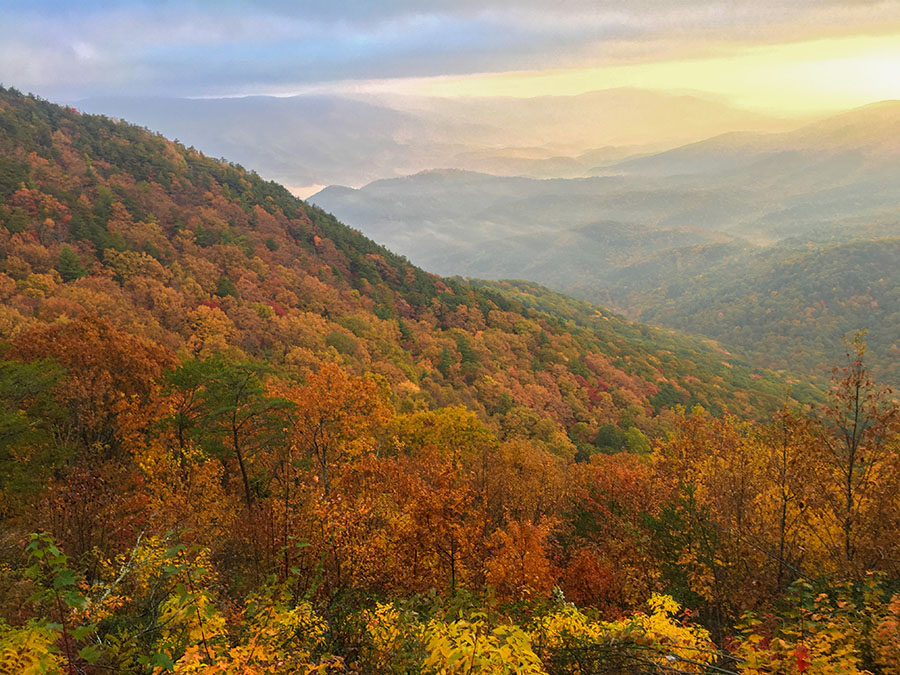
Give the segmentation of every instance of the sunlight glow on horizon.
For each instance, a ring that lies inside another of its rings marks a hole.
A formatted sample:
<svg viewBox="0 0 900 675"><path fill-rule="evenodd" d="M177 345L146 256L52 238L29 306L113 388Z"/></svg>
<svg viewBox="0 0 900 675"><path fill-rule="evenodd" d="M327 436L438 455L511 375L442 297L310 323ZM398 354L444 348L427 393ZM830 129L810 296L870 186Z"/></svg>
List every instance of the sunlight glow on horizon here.
<svg viewBox="0 0 900 675"><path fill-rule="evenodd" d="M727 54L711 57L668 60L637 64L598 66L541 71L525 71L340 83L339 88L351 93L373 93L419 95L442 97L522 97L576 95L592 91L624 87L676 91L692 91L709 94L742 108L769 114L799 116L843 110L887 99L900 99L900 35L836 38L775 45L734 48Z"/></svg>

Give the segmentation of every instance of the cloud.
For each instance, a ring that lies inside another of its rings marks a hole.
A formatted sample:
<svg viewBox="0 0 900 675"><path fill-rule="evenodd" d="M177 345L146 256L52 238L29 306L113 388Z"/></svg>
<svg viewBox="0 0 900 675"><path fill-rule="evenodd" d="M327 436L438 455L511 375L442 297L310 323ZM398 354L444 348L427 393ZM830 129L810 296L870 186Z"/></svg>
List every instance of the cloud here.
<svg viewBox="0 0 900 675"><path fill-rule="evenodd" d="M13 27L0 47L0 82L51 97L68 99L107 94L221 95L288 90L322 82L411 77L570 67L647 59L659 59L746 44L900 28L900 1L839 0L756 0L742 3L731 0L487 0L373 0L293 1L185 0L130 3L88 0L73 3L60 0L11 0L0 6L0 24Z"/></svg>

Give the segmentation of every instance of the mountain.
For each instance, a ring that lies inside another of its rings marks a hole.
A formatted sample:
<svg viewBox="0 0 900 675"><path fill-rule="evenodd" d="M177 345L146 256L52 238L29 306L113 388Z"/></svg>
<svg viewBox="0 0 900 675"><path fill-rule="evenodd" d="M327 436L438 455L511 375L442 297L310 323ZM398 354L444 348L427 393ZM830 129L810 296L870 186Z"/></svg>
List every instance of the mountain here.
<svg viewBox="0 0 900 675"><path fill-rule="evenodd" d="M380 105L335 96L309 96L285 98L256 96L243 98L208 99L148 98L99 98L75 102L80 110L104 114L136 122L206 151L214 156L228 157L291 186L301 187L338 181L366 181L392 174L393 169L415 171L419 165L415 151L404 142L404 137L429 137L433 134L424 121L406 113Z"/></svg>
<svg viewBox="0 0 900 675"><path fill-rule="evenodd" d="M564 292L577 283L589 283L616 266L659 248L724 241L731 237L707 228L715 222L718 214L741 202L738 196L719 204L706 192L685 193L665 188L659 181L637 181L615 176L567 180L498 177L450 170L426 172L403 178L377 181L360 189L328 187L309 198L422 266L444 274L462 274L484 278L531 278ZM532 266L551 272L550 277L539 271L527 277Z"/></svg>
<svg viewBox="0 0 900 675"><path fill-rule="evenodd" d="M842 337L859 329L870 329L879 373L897 383L888 355L894 342L879 334L881 311L850 310L847 299L878 285L885 272L888 288L893 282L885 269L831 292L841 264L841 244L848 244L847 255L857 260L860 247L876 249L881 238L900 236L897 201L900 190L900 103L887 101L854 110L789 132L773 134L730 133L667 151L607 164L593 178L537 180L445 171L375 182L360 189L328 187L309 199L420 264L440 272L492 279L509 278L529 279L580 298L612 306L629 316L660 325L698 331L737 349L764 356L769 367L798 363L820 375L843 353ZM771 287L773 266L793 259L808 241L811 251L831 251L799 286ZM813 322L798 330L786 327L814 298L832 299L829 323ZM787 293L762 318L745 314L771 292Z"/></svg>
<svg viewBox="0 0 900 675"><path fill-rule="evenodd" d="M423 264L437 263L425 235L440 237L434 253L449 255L456 263L453 246L466 247L468 242L527 234L537 226L541 232L560 231L601 221L614 221L656 228L687 227L764 243L792 236L808 236L843 227L845 219L876 219L891 214L900 177L900 153L893 135L900 122L900 104L888 102L869 106L788 133L770 134L731 133L663 152L606 164L594 178L559 180L502 180L492 176L443 171L373 183L357 190L329 187L310 199ZM471 272L479 276L492 276L491 271L475 266ZM422 227L421 223L436 223L437 227ZM438 267L442 272L464 271Z"/></svg>
<svg viewBox="0 0 900 675"><path fill-rule="evenodd" d="M894 195L900 183L900 146L896 140L900 122L900 102L886 101L873 104L788 132L772 134L727 134L655 155L627 160L616 165L613 170L641 179L653 177L683 191L708 190L721 194L748 194L753 196L743 209L725 215L719 228L732 234L767 243L784 237L819 235L842 224L843 219L879 219L893 212L896 205ZM598 173L607 174L607 168L600 168Z"/></svg>
<svg viewBox="0 0 900 675"><path fill-rule="evenodd" d="M703 98L620 88L581 95L527 99L491 98L439 99L381 95L371 96L306 95L280 98L259 96L220 99L100 98L72 102L81 110L123 118L146 126L217 156L226 156L304 193L315 191L310 186L330 184L361 185L375 180L437 168L457 168L504 175L580 177L597 165L707 137L712 133L735 130L760 131L789 128L793 124L739 110Z"/></svg>

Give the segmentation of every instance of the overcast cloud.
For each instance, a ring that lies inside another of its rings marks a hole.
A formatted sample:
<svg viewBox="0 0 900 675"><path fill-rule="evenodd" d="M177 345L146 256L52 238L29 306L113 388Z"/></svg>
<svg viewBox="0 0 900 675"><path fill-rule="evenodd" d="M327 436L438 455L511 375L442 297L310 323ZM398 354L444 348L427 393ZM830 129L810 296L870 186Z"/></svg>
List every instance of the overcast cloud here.
<svg viewBox="0 0 900 675"><path fill-rule="evenodd" d="M299 91L315 83L570 67L701 54L741 45L899 30L900 0L788 0L709 1L691 0L333 0L326 2L242 2L235 0L126 3L101 1L6 0L0 4L0 24L5 28L0 50L0 82L56 100L114 94L202 96Z"/></svg>

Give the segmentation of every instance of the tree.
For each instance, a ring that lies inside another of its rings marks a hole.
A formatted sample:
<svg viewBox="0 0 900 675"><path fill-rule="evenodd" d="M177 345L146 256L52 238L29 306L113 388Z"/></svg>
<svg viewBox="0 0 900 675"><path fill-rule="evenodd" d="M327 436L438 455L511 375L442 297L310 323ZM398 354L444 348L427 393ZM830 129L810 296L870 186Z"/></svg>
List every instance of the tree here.
<svg viewBox="0 0 900 675"><path fill-rule="evenodd" d="M88 272L83 265L78 255L67 245L63 245L60 250L57 266L60 275L65 282L70 282L82 277Z"/></svg>
<svg viewBox="0 0 900 675"><path fill-rule="evenodd" d="M866 348L862 334L858 334L850 346L847 366L833 370L830 401L825 408L823 424L819 439L822 446L819 466L815 472L820 482L825 507L820 514L821 526L815 531L839 571L858 575L883 559L882 536L892 532L897 519L896 505L892 503L900 486L900 455L897 436L900 411L896 402L890 398L890 390L875 385L864 362Z"/></svg>
<svg viewBox="0 0 900 675"><path fill-rule="evenodd" d="M373 430L388 419L388 411L381 386L376 379L369 377L353 377L334 363L323 363L319 370L307 372L305 385L280 387L276 391L294 406L289 412L290 428L290 442L301 451L311 455L317 464L321 485L326 497L330 494L331 470L346 455L360 454L374 447Z"/></svg>
<svg viewBox="0 0 900 675"><path fill-rule="evenodd" d="M203 388L199 395L203 410L201 418L193 425L200 445L220 459L227 472L229 455L237 462L243 488L245 502L248 509L254 505L254 491L251 484L251 470L254 457L260 450L280 442L282 426L278 412L285 408L286 402L278 397L271 396L262 379L268 371L267 367L248 361L232 362L218 355L203 362L200 372ZM192 424L186 416L191 414L190 407L181 409L176 416L176 425ZM184 382L189 385L193 378L184 370Z"/></svg>
<svg viewBox="0 0 900 675"><path fill-rule="evenodd" d="M777 412L772 421L763 427L760 434L760 450L765 462L763 469L766 478L764 491L759 498L763 506L766 543L776 569L772 591L779 592L785 590L793 581L802 576L806 555L804 542L808 536L807 517L813 501L818 498L810 480L810 472L817 449L810 419L795 415L786 406Z"/></svg>
<svg viewBox="0 0 900 675"><path fill-rule="evenodd" d="M60 459L48 456L46 450L53 447L53 428L59 421L60 411L53 401L52 390L63 376L62 368L50 361L37 360L32 362L0 361L0 491L6 494L8 504L14 502L8 497L19 492L31 493L38 490L42 480L46 480L46 474ZM16 494L20 498L25 495Z"/></svg>
<svg viewBox="0 0 900 675"><path fill-rule="evenodd" d="M546 519L537 523L511 521L501 530L495 533L496 550L488 562L487 580L498 592L502 598L516 601L547 597L557 581L555 572L549 558L549 547L547 541L552 531L554 523Z"/></svg>
<svg viewBox="0 0 900 675"><path fill-rule="evenodd" d="M65 413L64 421L56 430L59 443L80 442L86 447L98 445L114 452L117 445L117 418L124 404L146 400L156 389L165 369L174 363L174 357L168 350L155 343L129 334L115 327L107 319L85 316L69 322L43 326L17 335L9 356L27 361L51 358L66 369L66 376L54 387L54 397Z"/></svg>

